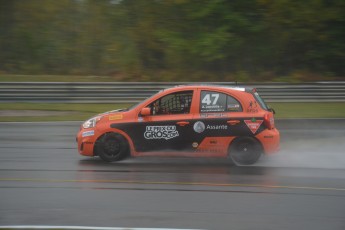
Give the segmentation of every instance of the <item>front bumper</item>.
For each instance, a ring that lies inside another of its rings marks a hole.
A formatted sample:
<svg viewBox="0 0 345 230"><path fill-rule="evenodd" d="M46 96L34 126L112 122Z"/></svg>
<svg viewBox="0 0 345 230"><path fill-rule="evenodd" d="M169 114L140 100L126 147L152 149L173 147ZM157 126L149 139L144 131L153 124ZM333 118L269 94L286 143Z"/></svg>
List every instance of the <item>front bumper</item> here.
<svg viewBox="0 0 345 230"><path fill-rule="evenodd" d="M81 129L78 133L76 137L77 147L78 145L78 150L79 154L86 156L94 156L94 147L96 139L96 131L94 130L89 129L85 130L86 129Z"/></svg>

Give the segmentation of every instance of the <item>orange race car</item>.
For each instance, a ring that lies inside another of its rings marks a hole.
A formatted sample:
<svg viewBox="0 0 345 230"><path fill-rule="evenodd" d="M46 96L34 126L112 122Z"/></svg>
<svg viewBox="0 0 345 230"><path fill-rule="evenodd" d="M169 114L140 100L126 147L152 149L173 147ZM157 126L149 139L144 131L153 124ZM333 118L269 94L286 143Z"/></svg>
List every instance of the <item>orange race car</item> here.
<svg viewBox="0 0 345 230"><path fill-rule="evenodd" d="M221 86L189 85L187 86L179 86L163 90L140 103L129 108L116 110L97 115L83 123L77 137L79 154L87 156L98 156L108 162L120 160L128 156L138 157L143 156L208 157L220 157L225 158L230 157L235 164L242 165L254 164L258 160L262 153L269 154L279 151L280 135L274 124L274 111L267 106L255 89L222 87Z"/></svg>

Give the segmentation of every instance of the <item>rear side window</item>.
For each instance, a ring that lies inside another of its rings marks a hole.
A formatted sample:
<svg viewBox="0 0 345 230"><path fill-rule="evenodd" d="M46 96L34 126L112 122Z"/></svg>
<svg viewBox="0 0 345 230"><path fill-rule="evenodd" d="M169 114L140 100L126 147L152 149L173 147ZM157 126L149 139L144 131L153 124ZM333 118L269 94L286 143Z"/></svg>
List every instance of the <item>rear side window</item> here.
<svg viewBox="0 0 345 230"><path fill-rule="evenodd" d="M227 96L227 111L232 112L243 112L242 107L238 100L237 100L231 96Z"/></svg>
<svg viewBox="0 0 345 230"><path fill-rule="evenodd" d="M240 112L242 111L242 107L238 100L228 95L222 93L210 91L201 91L200 104L200 111L201 113L214 112Z"/></svg>
<svg viewBox="0 0 345 230"><path fill-rule="evenodd" d="M264 110L268 110L269 109L265 102L264 101L257 92L254 92L253 94L256 100Z"/></svg>

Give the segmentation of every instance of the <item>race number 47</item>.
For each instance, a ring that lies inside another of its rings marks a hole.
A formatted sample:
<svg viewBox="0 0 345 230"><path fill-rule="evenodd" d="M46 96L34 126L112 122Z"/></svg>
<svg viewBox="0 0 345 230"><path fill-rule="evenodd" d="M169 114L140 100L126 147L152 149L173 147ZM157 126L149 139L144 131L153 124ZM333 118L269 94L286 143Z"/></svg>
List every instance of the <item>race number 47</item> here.
<svg viewBox="0 0 345 230"><path fill-rule="evenodd" d="M209 105L213 104L211 105L216 105L219 98L219 94L206 94L202 100L202 103L205 104Z"/></svg>

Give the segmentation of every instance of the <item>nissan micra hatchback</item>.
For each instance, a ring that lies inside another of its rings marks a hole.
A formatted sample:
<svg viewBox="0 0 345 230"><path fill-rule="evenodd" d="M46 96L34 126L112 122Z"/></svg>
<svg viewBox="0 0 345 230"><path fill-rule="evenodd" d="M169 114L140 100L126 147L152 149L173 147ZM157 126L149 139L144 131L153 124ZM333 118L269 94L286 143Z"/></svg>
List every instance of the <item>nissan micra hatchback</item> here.
<svg viewBox="0 0 345 230"><path fill-rule="evenodd" d="M97 115L83 123L77 136L79 154L87 156L98 156L107 162L118 161L127 157L155 156L174 157L208 157L229 158L238 165L246 165L255 164L262 154L271 154L279 151L280 135L274 124L274 111L267 106L255 89L196 85L192 86L179 86L163 90L131 108L116 110Z"/></svg>

